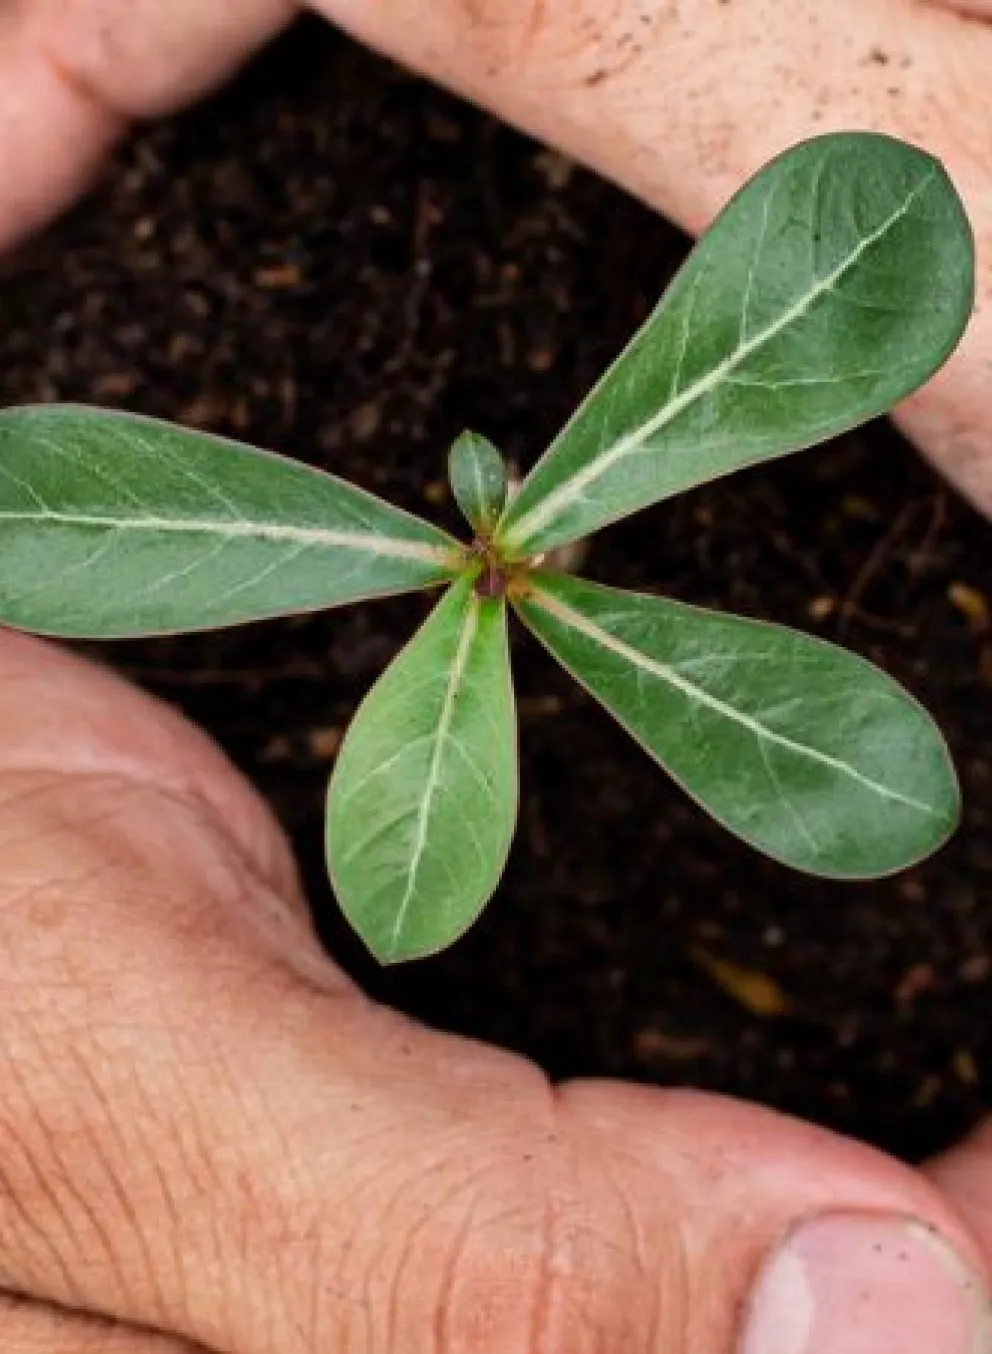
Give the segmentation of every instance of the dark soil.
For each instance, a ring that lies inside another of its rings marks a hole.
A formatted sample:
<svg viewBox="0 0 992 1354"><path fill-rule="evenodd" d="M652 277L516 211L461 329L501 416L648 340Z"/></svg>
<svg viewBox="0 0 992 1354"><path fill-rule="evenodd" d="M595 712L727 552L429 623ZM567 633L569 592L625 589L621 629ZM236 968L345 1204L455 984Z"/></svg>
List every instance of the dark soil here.
<svg viewBox="0 0 992 1354"><path fill-rule="evenodd" d="M606 1074L719 1088L797 1112L914 1156L950 1140L992 1096L992 666L990 533L885 425L880 424L813 453L732 479L642 515L597 540L587 569L596 577L792 624L845 642L891 670L932 709L951 741L964 785L967 818L955 841L927 866L873 887L816 884L764 861L711 824L528 639L515 639L522 722L523 817L507 878L482 923L444 958L378 973L337 919L321 863L322 794L335 747L356 702L425 612L422 597L200 637L113 646L114 661L207 726L264 792L298 844L319 924L334 952L379 995L435 1023L524 1049L556 1075ZM4 271L0 400L68 398L136 408L278 447L455 524L442 478L445 447L464 426L478 427L527 465L654 302L687 248L682 236L613 189L313 24L296 31L215 103L137 138L87 205Z"/></svg>

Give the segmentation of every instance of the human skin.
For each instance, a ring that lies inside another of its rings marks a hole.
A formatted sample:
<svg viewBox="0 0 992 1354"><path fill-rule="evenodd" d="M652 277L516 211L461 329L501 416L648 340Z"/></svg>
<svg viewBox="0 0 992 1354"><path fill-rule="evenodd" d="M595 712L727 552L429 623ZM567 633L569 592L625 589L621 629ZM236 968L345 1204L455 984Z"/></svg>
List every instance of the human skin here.
<svg viewBox="0 0 992 1354"><path fill-rule="evenodd" d="M963 1337L957 1302L980 1303L992 1227L980 1211L992 1174L975 1145L952 1156L931 1179L860 1145L761 1109L714 1096L587 1081L553 1088L535 1065L502 1051L427 1030L366 1000L318 947L285 842L261 801L208 740L174 712L105 671L42 641L6 632L0 644L0 1290L34 1302L0 1300L0 1348L20 1354L148 1354L185 1348L179 1338L230 1354L724 1354L740 1339L754 1274L799 1221L826 1214L841 1230L831 1248L820 1322L846 1310L843 1354L983 1354L987 1346ZM936 1243L906 1216L938 1230L974 1272L969 1295L946 1267L901 1287L907 1255ZM863 1294L893 1286L910 1332L856 1335ZM744 1354L806 1354L750 1340ZM810 1346L810 1354L834 1354L837 1341Z"/></svg>
<svg viewBox="0 0 992 1354"><path fill-rule="evenodd" d="M284 842L259 800L201 734L106 673L38 641L2 635L0 659L0 1291L0 1347L15 1354L170 1354L199 1345L227 1354L599 1354L836 1354L957 1354L989 1347L964 1332L961 1302L978 1303L992 1256L992 1134L986 1129L921 1173L819 1129L718 1097L590 1082L552 1088L537 1068L504 1052L427 1031L366 1001L318 948ZM328 0L323 11L362 37L594 165L696 231L746 175L789 141L836 126L877 126L921 141L943 157L969 202L980 251L980 311L960 355L899 417L935 461L992 512L992 478L979 401L991 351L989 255L992 32L978 19L904 0L779 0L568 0ZM11 245L77 195L131 119L155 116L193 98L227 75L292 17L283 0L20 0L0 13L0 244ZM765 1341L747 1321L783 1295L798 1324ZM924 1266L934 1227L974 1273Z"/></svg>

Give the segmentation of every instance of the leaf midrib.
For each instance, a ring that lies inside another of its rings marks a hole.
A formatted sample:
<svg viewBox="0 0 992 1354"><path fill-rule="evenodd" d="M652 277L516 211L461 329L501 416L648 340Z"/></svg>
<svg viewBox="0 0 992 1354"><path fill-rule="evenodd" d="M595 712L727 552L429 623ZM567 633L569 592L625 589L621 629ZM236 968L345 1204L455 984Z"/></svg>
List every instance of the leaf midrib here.
<svg viewBox="0 0 992 1354"><path fill-rule="evenodd" d="M934 169L910 191L898 209L890 214L875 231L864 237L844 260L776 320L747 340L740 342L733 352L709 372L668 402L640 427L627 434L555 489L508 528L503 538L504 546L514 550L525 549L532 537L551 522L569 503L582 496L585 489L601 477L615 464L640 450L646 442L694 402L716 388L754 353L809 311L820 297L833 289L869 248L885 236L900 219L906 215L913 203L937 175Z"/></svg>
<svg viewBox="0 0 992 1354"><path fill-rule="evenodd" d="M216 519L175 519L150 515L131 518L48 510L18 512L0 511L0 522L52 523L111 531L141 531L277 541L363 551L375 555L419 560L438 565L453 565L457 553L457 543L453 541L450 547L372 533L350 532L324 528L310 528L279 523Z"/></svg>
<svg viewBox="0 0 992 1354"><path fill-rule="evenodd" d="M588 617L537 586L529 599L565 625L577 631L633 666L651 674L682 694L747 729L761 742L773 743L793 753L817 762L849 778L876 794L941 821L947 817L932 806L871 779L849 763L778 733L760 722L688 681L669 665L657 661L600 627Z"/></svg>
<svg viewBox="0 0 992 1354"><path fill-rule="evenodd" d="M459 640L446 683L444 696L435 731L431 757L420 803L418 807L416 828L403 896L398 904L390 934L390 952L396 951L416 887L418 873L426 850L430 817L440 783L443 758L451 730L457 697L462 684L471 648L477 632L480 609L479 599L472 595L463 623Z"/></svg>

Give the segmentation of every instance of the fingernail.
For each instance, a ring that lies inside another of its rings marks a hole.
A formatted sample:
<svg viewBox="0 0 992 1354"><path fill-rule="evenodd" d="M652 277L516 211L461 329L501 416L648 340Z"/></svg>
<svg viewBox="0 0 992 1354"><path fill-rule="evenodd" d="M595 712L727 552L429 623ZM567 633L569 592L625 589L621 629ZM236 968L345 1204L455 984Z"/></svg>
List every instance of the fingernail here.
<svg viewBox="0 0 992 1354"><path fill-rule="evenodd" d="M918 1221L903 1216L867 1213L829 1213L801 1224L763 1266L749 1302L740 1354L992 1354L992 1328L986 1285L933 1229Z"/></svg>

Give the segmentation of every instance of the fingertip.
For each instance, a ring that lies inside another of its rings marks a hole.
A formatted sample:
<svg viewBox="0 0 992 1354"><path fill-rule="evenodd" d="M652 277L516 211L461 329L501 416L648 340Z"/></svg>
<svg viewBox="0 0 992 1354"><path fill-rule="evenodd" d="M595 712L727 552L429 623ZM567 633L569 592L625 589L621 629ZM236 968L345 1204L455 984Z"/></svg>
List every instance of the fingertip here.
<svg viewBox="0 0 992 1354"><path fill-rule="evenodd" d="M102 0L98 3L68 3L64 0L33 0L28 21L36 42L54 68L84 97L127 118L146 119L170 113L209 92L244 65L260 48L290 24L300 11L296 0L168 0Z"/></svg>
<svg viewBox="0 0 992 1354"><path fill-rule="evenodd" d="M0 253L47 223L86 190L131 119L153 117L177 109L213 88L291 21L297 12L294 0L251 0L209 5L192 0L164 5L153 0L105 0L100 4L69 4L64 0L33 0L0 10L0 214Z"/></svg>
<svg viewBox="0 0 992 1354"><path fill-rule="evenodd" d="M48 62L24 25L15 16L0 24L0 165L0 253L48 222L88 188L111 149L125 130L125 120L88 98Z"/></svg>
<svg viewBox="0 0 992 1354"><path fill-rule="evenodd" d="M679 1236L685 1263L685 1309L694 1327L686 1345L693 1350L737 1349L742 1354L868 1354L884 1351L988 1354L988 1298L983 1254L968 1220L919 1173L861 1143L766 1109L707 1093L581 1082L562 1088L562 1101L574 1151L585 1165L590 1189L623 1194L631 1203L642 1237L651 1238L652 1219Z"/></svg>

